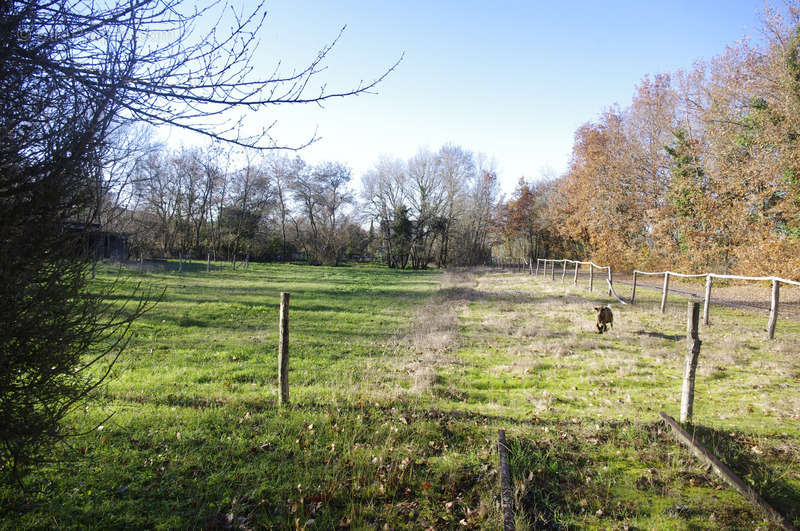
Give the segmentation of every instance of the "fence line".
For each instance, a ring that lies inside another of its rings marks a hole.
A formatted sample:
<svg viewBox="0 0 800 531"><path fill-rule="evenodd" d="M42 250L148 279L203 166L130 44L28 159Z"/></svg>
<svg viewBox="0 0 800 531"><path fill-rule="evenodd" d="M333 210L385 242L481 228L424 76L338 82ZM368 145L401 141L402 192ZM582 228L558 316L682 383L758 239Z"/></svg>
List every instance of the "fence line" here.
<svg viewBox="0 0 800 531"><path fill-rule="evenodd" d="M634 270L632 292L630 304L635 304L635 300L638 276L644 275L664 277L660 309L661 313L665 313L670 277L687 278L706 278L703 315L703 325L709 325L709 312L713 279L720 279L750 281L772 281L772 290L770 300L770 312L767 330L769 339L773 339L777 321L780 295L780 283L800 286L800 282L773 276L764 276L758 277L709 273L695 274L687 274L670 271L653 272ZM611 266L601 266L589 261L580 261L565 259L553 259L537 258L536 275L539 275L540 263L543 264L543 275L546 276L549 262L551 280L555 280L555 266L557 261L562 265L561 278L563 283L565 277L567 264L574 264L573 286L577 284L578 269L582 265L589 265L589 290L593 292L594 269L607 270L608 295L615 297L621 304L628 304L617 295L613 286L613 272ZM530 265L530 273L533 274L532 259Z"/></svg>

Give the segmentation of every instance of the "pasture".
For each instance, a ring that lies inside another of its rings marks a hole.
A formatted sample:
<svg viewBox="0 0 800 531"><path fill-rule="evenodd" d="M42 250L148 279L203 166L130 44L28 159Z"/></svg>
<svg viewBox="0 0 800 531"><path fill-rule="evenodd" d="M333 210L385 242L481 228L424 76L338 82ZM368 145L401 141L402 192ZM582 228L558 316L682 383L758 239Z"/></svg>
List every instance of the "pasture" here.
<svg viewBox="0 0 800 531"><path fill-rule="evenodd" d="M167 291L158 306L135 324L131 345L89 407L68 418L88 434L53 452L52 461L25 478L25 489L2 487L2 528L417 529L501 528L496 442L498 427L507 431L519 529L548 524L553 528L662 529L770 528L764 514L723 484L675 441L657 412L678 415L685 343L685 300L673 299L666 316L658 313L658 292L638 292L636 306L620 306L602 290L501 271L421 272L395 271L375 266L338 268L253 264L246 270L205 272L205 264L195 263L176 271L131 272L118 295L121 302L138 279ZM798 526L800 514L800 322L780 320L775 341L765 339L763 313L714 307L710 327L702 327L694 413L696 435L737 473ZM291 291L290 406L276 407L278 304L280 291ZM592 307L609 303L614 311L614 329L597 335ZM96 278L97 286L114 281L116 270L103 267Z"/></svg>

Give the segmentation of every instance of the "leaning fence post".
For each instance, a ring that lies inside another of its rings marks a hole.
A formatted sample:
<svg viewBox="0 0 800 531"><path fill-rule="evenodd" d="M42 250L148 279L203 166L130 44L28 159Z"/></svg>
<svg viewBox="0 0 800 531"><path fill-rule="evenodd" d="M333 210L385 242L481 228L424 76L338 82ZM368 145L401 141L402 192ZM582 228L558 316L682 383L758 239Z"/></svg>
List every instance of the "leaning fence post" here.
<svg viewBox="0 0 800 531"><path fill-rule="evenodd" d="M706 279L705 294L704 298L703 319L703 325L709 325L709 314L710 300L712 285L712 276L709 274Z"/></svg>
<svg viewBox="0 0 800 531"><path fill-rule="evenodd" d="M590 261L589 282L589 291L592 292L593 290L593 270L594 266Z"/></svg>
<svg viewBox="0 0 800 531"><path fill-rule="evenodd" d="M567 261L565 258L562 263L562 271L561 280L563 283L565 279L566 267Z"/></svg>
<svg viewBox="0 0 800 531"><path fill-rule="evenodd" d="M498 433L498 446L499 462L501 485L501 501L503 517L503 527L504 531L511 531L515 530L513 508L513 494L509 466L507 457L508 451L506 443L505 431L499 428Z"/></svg>
<svg viewBox="0 0 800 531"><path fill-rule="evenodd" d="M696 440L695 436L688 433L676 423L674 419L662 412L660 416L671 428L677 439L693 453L698 460L711 469L725 482L747 499L765 510L776 523L786 530L796 530L789 520L771 506L751 487L745 483L722 462L700 443Z"/></svg>
<svg viewBox="0 0 800 531"><path fill-rule="evenodd" d="M682 389L680 423L692 422L695 377L697 365L701 344L698 335L699 309L699 303L690 301L688 304L687 327L687 345L688 349L685 359L684 376Z"/></svg>
<svg viewBox="0 0 800 531"><path fill-rule="evenodd" d="M540 260L542 259L537 258L536 275L537 276L538 276L540 265Z"/></svg>
<svg viewBox="0 0 800 531"><path fill-rule="evenodd" d="M576 261L575 264L574 276L573 281L573 285L577 285L578 274L579 264L580 266L579 262Z"/></svg>
<svg viewBox="0 0 800 531"><path fill-rule="evenodd" d="M664 280L663 285L662 296L660 310L661 314L665 313L667 297L669 282L669 272L665 272Z"/></svg>
<svg viewBox="0 0 800 531"><path fill-rule="evenodd" d="M613 275L611 266L608 266L608 283L609 287L608 292L608 296L612 296Z"/></svg>
<svg viewBox="0 0 800 531"><path fill-rule="evenodd" d="M635 304L635 299L637 283L637 272L638 271L634 270L633 275L633 282L631 300L631 304Z"/></svg>
<svg viewBox="0 0 800 531"><path fill-rule="evenodd" d="M769 339L773 339L777 321L779 300L779 281L773 278L772 285L771 302L768 329L768 335Z"/></svg>
<svg viewBox="0 0 800 531"><path fill-rule="evenodd" d="M289 309L290 293L286 292L281 292L280 297L279 330L278 372L279 387L278 405L288 405L289 401L289 384L288 380L289 360Z"/></svg>

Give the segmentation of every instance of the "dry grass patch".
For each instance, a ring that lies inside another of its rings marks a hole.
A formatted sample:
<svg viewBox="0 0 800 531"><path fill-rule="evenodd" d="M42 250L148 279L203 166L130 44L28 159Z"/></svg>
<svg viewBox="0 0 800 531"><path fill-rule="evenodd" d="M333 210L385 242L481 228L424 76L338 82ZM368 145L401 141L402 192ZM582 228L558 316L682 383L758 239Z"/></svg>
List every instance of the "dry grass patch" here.
<svg viewBox="0 0 800 531"><path fill-rule="evenodd" d="M460 326L460 314L464 312L470 302L481 298L480 292L475 290L476 283L473 275L469 271L447 271L443 276L439 289L426 304L419 309L413 321L413 326L402 335L401 342L408 344L410 353L402 362L402 371L408 374L411 381L410 390L414 395L428 392L440 381L437 372L440 368L458 365L447 353L460 346L459 332Z"/></svg>
<svg viewBox="0 0 800 531"><path fill-rule="evenodd" d="M771 347L774 352L788 356L796 357L800 356L800 341L793 339L777 339Z"/></svg>

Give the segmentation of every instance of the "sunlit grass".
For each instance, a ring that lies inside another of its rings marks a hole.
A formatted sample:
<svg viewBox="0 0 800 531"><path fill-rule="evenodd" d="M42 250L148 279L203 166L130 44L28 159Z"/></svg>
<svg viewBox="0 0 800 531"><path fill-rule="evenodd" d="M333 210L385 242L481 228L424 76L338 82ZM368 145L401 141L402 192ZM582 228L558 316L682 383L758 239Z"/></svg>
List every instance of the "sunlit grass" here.
<svg viewBox="0 0 800 531"><path fill-rule="evenodd" d="M666 317L658 312L659 293L639 292L636 307L618 305L601 290L517 274L481 272L397 272L380 267L338 268L251 264L248 270L206 272L204 264L191 264L183 271L133 272L133 278L166 289L162 302L136 324L129 350L91 405L68 420L91 434L55 451L57 463L43 466L26 479L28 490L2 488L2 527L149 528L381 528L500 528L495 442L498 427L507 429L520 528L547 522L567 528L733 528L765 526L765 516L696 463L657 418L661 409L677 417L685 350L686 300L672 299ZM735 470L796 522L800 516L800 403L796 391L800 376L800 325L783 319L776 341L766 340L764 315L714 307L711 326L703 328L695 407L696 434ZM290 407L276 407L277 314L280 291L291 291ZM608 334L596 335L592 306L610 302L615 314L614 327ZM116 272L104 268L97 284L111 282ZM131 293L123 289L118 304Z"/></svg>

